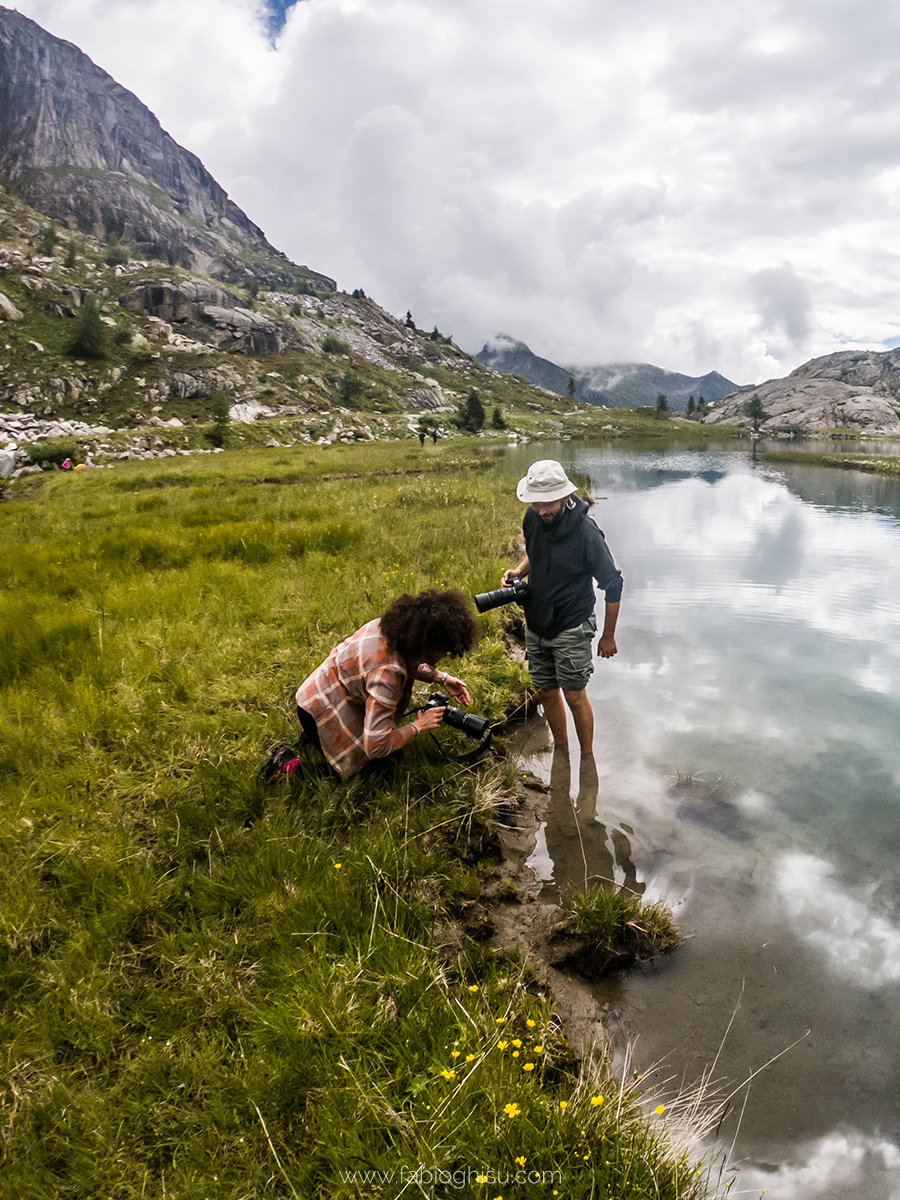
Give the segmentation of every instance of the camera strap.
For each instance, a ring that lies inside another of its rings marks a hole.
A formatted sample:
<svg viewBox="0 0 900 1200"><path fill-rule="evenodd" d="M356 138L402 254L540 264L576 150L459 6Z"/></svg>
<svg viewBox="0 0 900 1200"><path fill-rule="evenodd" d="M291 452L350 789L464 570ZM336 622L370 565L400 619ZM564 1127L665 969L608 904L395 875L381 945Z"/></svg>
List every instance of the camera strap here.
<svg viewBox="0 0 900 1200"><path fill-rule="evenodd" d="M447 754L443 749L433 730L429 730L430 734L442 757L448 761L461 764L476 762L488 749L491 743L493 730L489 728L484 738L475 749L465 754L455 755ZM409 716L424 711L427 706L421 706L408 711L405 715Z"/></svg>
<svg viewBox="0 0 900 1200"><path fill-rule="evenodd" d="M446 753L438 740L435 736L433 731L429 731L443 758L451 762L461 764L467 764L477 761L487 750L490 746L492 738L492 731L490 728L485 737L475 749L465 754L457 755L451 755Z"/></svg>

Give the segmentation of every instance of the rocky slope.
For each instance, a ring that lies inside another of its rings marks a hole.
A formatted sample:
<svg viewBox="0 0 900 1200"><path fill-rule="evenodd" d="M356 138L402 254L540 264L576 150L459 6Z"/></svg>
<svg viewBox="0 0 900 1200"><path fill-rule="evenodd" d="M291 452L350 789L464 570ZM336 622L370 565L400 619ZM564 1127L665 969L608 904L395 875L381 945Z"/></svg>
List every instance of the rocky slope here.
<svg viewBox="0 0 900 1200"><path fill-rule="evenodd" d="M104 458L154 458L210 449L210 426L224 405L230 425L226 445L233 447L405 437L427 424L446 435L457 433L453 420L472 389L478 390L487 413L486 434L503 437L564 436L567 421L577 433L597 410L546 394L519 380L484 367L443 336L414 329L359 293L296 291L242 289L154 259L110 263L108 246L91 236L59 233L50 253L45 253L46 218L0 188L0 476L7 477L47 460L48 446L62 439L72 456L98 463ZM75 341L91 306L96 306L103 342L89 353ZM505 423L494 429L491 422L495 408L502 408Z"/></svg>
<svg viewBox="0 0 900 1200"><path fill-rule="evenodd" d="M767 416L759 425L762 432L793 434L828 429L886 435L900 433L900 349L883 352L842 352L811 360L798 368L785 378L772 380L746 391L723 398L705 418L705 423L748 427L752 423L747 414L747 406L754 397L758 397Z"/></svg>
<svg viewBox="0 0 900 1200"><path fill-rule="evenodd" d="M610 407L655 406L660 392L666 396L670 411L684 411L691 396L697 404L703 399L708 403L738 389L737 385L715 371L700 377L691 377L648 364L634 363L610 364L585 368L571 368L560 366L534 354L527 345L504 334L498 334L488 342L476 356L479 361L495 370L513 374L560 396L568 395L570 377L575 383L575 398L588 403Z"/></svg>
<svg viewBox="0 0 900 1200"><path fill-rule="evenodd" d="M82 230L104 241L112 234L133 246L138 257L165 259L215 277L233 280L256 278L269 286L292 286L305 280L319 290L335 290L332 279L294 264L268 243L262 231L234 204L197 158L175 142L143 104L70 43L57 39L17 12L0 7L0 178L34 209L71 230Z"/></svg>

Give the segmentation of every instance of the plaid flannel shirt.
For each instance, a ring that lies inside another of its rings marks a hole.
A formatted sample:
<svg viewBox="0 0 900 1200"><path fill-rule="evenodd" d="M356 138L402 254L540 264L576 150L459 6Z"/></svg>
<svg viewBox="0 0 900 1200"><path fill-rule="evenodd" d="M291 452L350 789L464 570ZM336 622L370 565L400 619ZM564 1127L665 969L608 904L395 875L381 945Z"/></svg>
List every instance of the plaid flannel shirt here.
<svg viewBox="0 0 900 1200"><path fill-rule="evenodd" d="M375 619L362 627L335 648L328 657L298 689L295 702L315 719L322 748L328 760L343 779L353 775L369 760L387 756L407 745L415 737L416 729L411 723L397 728L397 706L406 691L408 675L405 661L389 652L380 628L380 619Z"/></svg>

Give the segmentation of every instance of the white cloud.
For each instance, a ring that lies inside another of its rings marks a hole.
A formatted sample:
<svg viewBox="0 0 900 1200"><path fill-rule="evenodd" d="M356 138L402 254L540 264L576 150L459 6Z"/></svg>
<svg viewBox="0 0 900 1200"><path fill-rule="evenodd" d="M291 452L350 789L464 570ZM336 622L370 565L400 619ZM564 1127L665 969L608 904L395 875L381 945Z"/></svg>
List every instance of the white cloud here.
<svg viewBox="0 0 900 1200"><path fill-rule="evenodd" d="M752 1168L737 1172L727 1195L757 1199L765 1192L773 1200L821 1200L825 1198L851 1197L855 1200L900 1200L900 1149L889 1140L853 1133L835 1132L809 1146L805 1161L781 1165L776 1170Z"/></svg>
<svg viewBox="0 0 900 1200"><path fill-rule="evenodd" d="M742 383L785 372L806 357L896 336L900 258L886 251L896 227L900 149L895 136L895 80L900 36L900 13L889 0L869 0L863 22L856 1L684 0L676 6L661 0L568 0L563 6L525 0L305 0L294 7L273 48L259 0L18 0L18 9L77 45L149 105L170 133L195 153L280 249L351 287L360 286L392 310L452 333L470 351L502 328L553 360L573 365L640 359L699 374L714 368Z"/></svg>
<svg viewBox="0 0 900 1200"><path fill-rule="evenodd" d="M862 988L875 988L900 981L900 927L872 910L867 901L868 896L853 896L836 882L834 868L814 855L797 852L783 855L775 865L775 888L790 923L799 937L822 954L834 972Z"/></svg>

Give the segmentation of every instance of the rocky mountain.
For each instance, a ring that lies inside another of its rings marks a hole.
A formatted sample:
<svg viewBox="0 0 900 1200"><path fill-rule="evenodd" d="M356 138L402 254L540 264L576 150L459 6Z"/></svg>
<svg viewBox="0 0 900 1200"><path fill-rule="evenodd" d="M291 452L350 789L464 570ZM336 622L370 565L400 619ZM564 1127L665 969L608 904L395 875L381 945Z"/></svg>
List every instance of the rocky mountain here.
<svg viewBox="0 0 900 1200"><path fill-rule="evenodd" d="M160 259L215 277L235 281L254 279L273 288L306 282L320 291L334 290L334 280L293 263L269 244L261 230L229 198L196 156L181 147L162 129L152 112L71 43L56 38L17 12L0 7L0 181L34 209L70 230L87 232L104 242L112 235L133 247L136 257Z"/></svg>
<svg viewBox="0 0 900 1200"><path fill-rule="evenodd" d="M454 419L474 389L487 412L483 436L518 439L568 437L599 425L606 415L578 402L552 397L517 378L492 372L436 331L428 333L396 318L359 292L266 289L227 284L157 259L123 261L95 236L49 227L46 217L0 187L0 481L67 458L99 466L121 459L167 458L177 454L210 453L223 444L231 449L415 437L426 427L443 437L459 433Z"/></svg>
<svg viewBox="0 0 900 1200"><path fill-rule="evenodd" d="M761 432L802 433L815 430L836 429L877 434L900 434L900 348L885 352L841 352L811 360L784 378L768 381L749 390L723 398L705 418L705 423L744 426L752 424L746 408L754 397L758 397L766 414L760 425Z"/></svg>
<svg viewBox="0 0 900 1200"><path fill-rule="evenodd" d="M121 459L151 459L243 448L292 446L472 433L505 440L562 439L596 433L612 438L643 424L662 434L658 421L624 413L614 426L605 412L484 366L434 329L430 334L392 316L360 291L346 295L328 277L291 263L233 203L196 158L173 142L145 107L80 52L14 12L0 8L0 482L69 461L100 468Z"/></svg>
<svg viewBox="0 0 900 1200"><path fill-rule="evenodd" d="M613 407L655 406L659 393L666 396L670 411L684 411L691 396L698 405L702 398L708 403L740 388L715 371L700 377L691 377L647 364L626 363L580 368L560 366L534 354L525 343L499 333L486 343L475 358L495 370L515 375L560 396L568 395L570 378L574 380L576 399L592 404Z"/></svg>

